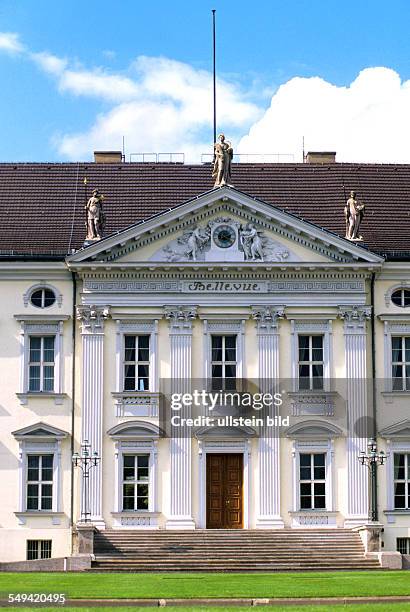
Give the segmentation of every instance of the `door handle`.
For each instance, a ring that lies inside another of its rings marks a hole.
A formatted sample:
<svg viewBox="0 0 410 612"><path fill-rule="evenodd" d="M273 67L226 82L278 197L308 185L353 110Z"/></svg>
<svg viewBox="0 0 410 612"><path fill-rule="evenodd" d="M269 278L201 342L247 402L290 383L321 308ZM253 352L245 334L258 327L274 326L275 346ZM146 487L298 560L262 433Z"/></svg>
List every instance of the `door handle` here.
<svg viewBox="0 0 410 612"><path fill-rule="evenodd" d="M230 500L226 500L225 503L226 506L229 506L230 504Z"/></svg>

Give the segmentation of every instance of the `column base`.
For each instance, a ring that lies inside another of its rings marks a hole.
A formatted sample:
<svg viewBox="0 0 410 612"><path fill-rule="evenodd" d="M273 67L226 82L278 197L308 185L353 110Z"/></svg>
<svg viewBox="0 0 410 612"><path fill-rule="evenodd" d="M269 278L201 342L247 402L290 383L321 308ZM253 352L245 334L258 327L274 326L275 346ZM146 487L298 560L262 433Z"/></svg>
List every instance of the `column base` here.
<svg viewBox="0 0 410 612"><path fill-rule="evenodd" d="M259 516L257 518L255 528L258 529L284 529L284 522L280 516Z"/></svg>
<svg viewBox="0 0 410 612"><path fill-rule="evenodd" d="M360 527L369 523L369 517L366 515L362 516L360 516L346 517L344 521L344 527L353 529L354 528Z"/></svg>
<svg viewBox="0 0 410 612"><path fill-rule="evenodd" d="M94 527L101 531L106 529L106 524L103 518L94 518L90 520L92 521L91 522Z"/></svg>
<svg viewBox="0 0 410 612"><path fill-rule="evenodd" d="M173 517L167 520L165 526L167 530L195 530L196 528L195 522L193 521L192 517L186 516L180 517Z"/></svg>

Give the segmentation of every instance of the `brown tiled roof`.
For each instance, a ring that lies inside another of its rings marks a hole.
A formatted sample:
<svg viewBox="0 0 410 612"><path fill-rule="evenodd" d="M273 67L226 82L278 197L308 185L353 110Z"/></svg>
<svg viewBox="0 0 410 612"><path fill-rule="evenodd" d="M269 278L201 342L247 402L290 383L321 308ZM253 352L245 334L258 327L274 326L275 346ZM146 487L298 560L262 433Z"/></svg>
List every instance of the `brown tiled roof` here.
<svg viewBox="0 0 410 612"><path fill-rule="evenodd" d="M112 234L154 214L169 209L211 189L210 165L200 165L132 163L112 164L78 163L44 164L21 163L15 164L0 164L0 255L16 254L64 256L73 249L81 248L85 236L84 221L85 188L83 182L84 177L88 178L87 195L96 187L105 195L104 207L107 218L106 235ZM232 183L239 190L344 237L344 203L351 189L357 190L359 198L366 202L366 213L361 229L367 247L376 253L410 254L410 165L328 164L234 164L232 172Z"/></svg>

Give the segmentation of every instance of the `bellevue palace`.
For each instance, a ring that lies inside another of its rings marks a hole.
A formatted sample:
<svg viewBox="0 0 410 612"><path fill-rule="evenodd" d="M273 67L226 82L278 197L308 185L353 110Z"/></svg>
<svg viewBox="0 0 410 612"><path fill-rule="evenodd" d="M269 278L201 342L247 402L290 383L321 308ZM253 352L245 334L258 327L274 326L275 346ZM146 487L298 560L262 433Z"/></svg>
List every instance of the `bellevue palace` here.
<svg viewBox="0 0 410 612"><path fill-rule="evenodd" d="M222 135L215 147L214 171L211 164L125 162L117 152L96 152L93 163L0 163L0 379L0 566L46 560L98 560L98 545L115 554L115 537L161 546L159 537L180 538L211 534L281 538L295 558L292 537L319 535L323 542L351 536L360 542L363 565L371 559L379 567L406 567L410 556L410 166L337 163L334 154L310 153L305 163L231 163L232 151Z"/></svg>

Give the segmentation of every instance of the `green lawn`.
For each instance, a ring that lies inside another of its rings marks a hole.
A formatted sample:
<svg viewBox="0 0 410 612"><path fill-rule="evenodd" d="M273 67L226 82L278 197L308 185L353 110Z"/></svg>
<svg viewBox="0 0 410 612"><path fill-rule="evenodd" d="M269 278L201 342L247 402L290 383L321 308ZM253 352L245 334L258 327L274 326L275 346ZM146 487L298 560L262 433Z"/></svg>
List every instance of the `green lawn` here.
<svg viewBox="0 0 410 612"><path fill-rule="evenodd" d="M410 604L389 604L388 607L384 604L343 605L339 605L331 606L262 606L256 608L261 612L337 612L374 612L385 612L387 608L395 612L410 611ZM227 608L209 607L171 607L165 606L166 612L219 612L226 612L251 611L255 612L255 607L231 607ZM151 607L104 607L100 609L104 612L150 612ZM97 608L69 607L64 607L61 608L66 612L95 612ZM56 612L56 608L44 608L40 607L41 612ZM18 608L20 612L33 612L33 608Z"/></svg>
<svg viewBox="0 0 410 612"><path fill-rule="evenodd" d="M371 571L369 572L345 572L248 574L152 573L148 574L118 573L0 573L0 595L3 599L10 593L63 593L68 598L187 598L210 597L301 597L410 595L410 571Z"/></svg>

